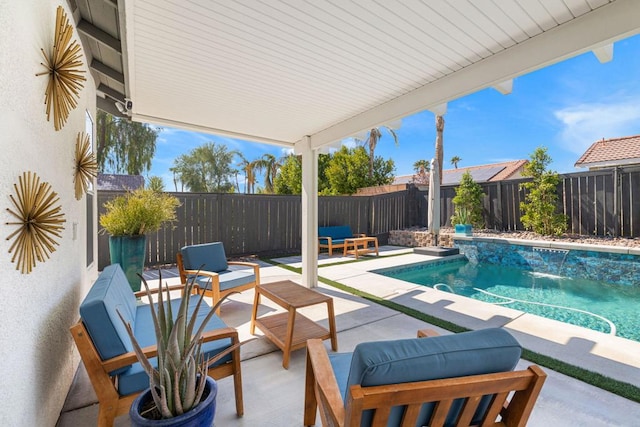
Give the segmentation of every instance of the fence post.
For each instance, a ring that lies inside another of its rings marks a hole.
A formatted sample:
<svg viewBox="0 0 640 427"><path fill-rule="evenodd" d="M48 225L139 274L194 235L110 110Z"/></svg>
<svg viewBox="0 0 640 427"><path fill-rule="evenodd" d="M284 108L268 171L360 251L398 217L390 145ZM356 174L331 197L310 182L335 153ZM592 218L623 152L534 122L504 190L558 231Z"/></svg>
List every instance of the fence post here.
<svg viewBox="0 0 640 427"><path fill-rule="evenodd" d="M620 220L621 216L620 205L620 201L621 187L620 182L619 167L613 167L613 179L614 183L613 187L613 195L614 199L613 203L614 217L614 225L615 237L621 237Z"/></svg>

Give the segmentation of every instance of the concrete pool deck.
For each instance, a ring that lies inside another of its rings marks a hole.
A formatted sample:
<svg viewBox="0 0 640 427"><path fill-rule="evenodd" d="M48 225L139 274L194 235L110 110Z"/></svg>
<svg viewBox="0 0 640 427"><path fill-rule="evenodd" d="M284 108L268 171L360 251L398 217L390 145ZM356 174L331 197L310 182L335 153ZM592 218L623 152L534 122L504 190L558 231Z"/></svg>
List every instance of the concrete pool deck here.
<svg viewBox="0 0 640 427"><path fill-rule="evenodd" d="M441 259L433 256L414 254L410 249L386 247L381 254L398 255L391 257L367 257L368 261L334 265L319 262L319 276L326 278L396 303L473 330L491 327L503 327L511 332L525 348L614 379L636 385L640 384L640 342L614 336L589 329L541 317L503 306L491 304L384 276L371 272L375 270ZM297 266L292 258L277 259L290 265Z"/></svg>
<svg viewBox="0 0 640 427"><path fill-rule="evenodd" d="M613 377L626 373L627 377L620 380L636 384L640 383L640 363L635 356L635 363L625 362L627 356L640 348L625 350L629 340L607 341L597 333L594 337L582 329L561 331L565 325L548 324L535 317L442 292L424 289L372 273L368 270L424 261L426 256L412 254L409 248L381 247L381 257L367 257L364 261L335 265L343 261L353 261L353 257L348 258L320 256L319 275L439 317L447 318L471 329L478 329L493 326L505 326L527 348L545 354L548 348L576 362L571 363ZM285 427L302 425L305 350L293 351L289 369L282 369L282 353L259 333L259 339L242 346L242 361L245 416L236 418L231 379L221 379L215 426L262 426ZM628 400L543 367L548 377L529 422L528 426L635 426L640 418L640 404ZM403 314L321 283L317 290L334 298L339 351L351 351L358 342L414 337L417 330L430 327L445 335L449 332ZM95 425L98 416L95 395L81 364L58 423L58 427ZM236 295L222 305L222 317L228 325L237 328L242 340L250 338L249 323L254 293L247 291ZM300 283L301 275L261 262L261 281L265 283L282 280L292 280ZM320 306L301 309L304 315L327 326L326 309ZM260 315L283 309L264 298L259 310ZM118 427L130 427L129 417L121 416L115 420ZM293 266L299 266L300 256L277 260ZM528 366L530 362L521 359L518 370ZM619 344L622 354L616 359L614 350ZM176 277L166 280L171 284L179 282ZM566 354L576 352L582 356ZM383 256L402 254L394 257Z"/></svg>

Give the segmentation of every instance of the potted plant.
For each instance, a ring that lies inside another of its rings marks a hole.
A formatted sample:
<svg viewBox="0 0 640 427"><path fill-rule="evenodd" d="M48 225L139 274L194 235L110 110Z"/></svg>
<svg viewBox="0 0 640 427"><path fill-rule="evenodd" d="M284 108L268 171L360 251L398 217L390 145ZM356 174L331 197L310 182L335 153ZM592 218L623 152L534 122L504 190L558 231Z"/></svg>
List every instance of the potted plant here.
<svg viewBox="0 0 640 427"><path fill-rule="evenodd" d="M474 181L468 170L462 176L459 186L455 188L456 195L453 199L454 207L454 214L451 218L451 222L455 227L455 233L471 236L473 226L482 227L484 224L482 213L482 200L485 195L480 185Z"/></svg>
<svg viewBox="0 0 640 427"><path fill-rule="evenodd" d="M149 189L136 189L105 203L106 213L100 216L100 224L109 235L109 246L111 263L117 263L121 265L134 292L140 291L140 277L143 269L146 252L146 234L158 231L165 223L176 221L176 216L175 212L180 203L177 198L166 193L156 191Z"/></svg>
<svg viewBox="0 0 640 427"><path fill-rule="evenodd" d="M452 222L454 222L455 226L455 234L470 236L472 235L472 224L470 223L469 216L467 209L463 208L460 208L455 211L456 212L452 218Z"/></svg>
<svg viewBox="0 0 640 427"><path fill-rule="evenodd" d="M203 302L203 294L200 295L195 308L189 306L194 302L191 297L195 286L196 277L189 279L182 290L180 303L177 313L172 313L170 287L166 284L162 286L162 278L160 273L157 304L154 308L152 293L145 279L140 276L148 297L157 340L156 368L150 361L137 341L129 323L118 313L128 332L135 352L140 363L149 377L150 388L139 395L132 404L129 414L133 426L212 426L215 414L217 387L216 381L207 375L208 366L218 361L247 341L232 345L207 361L202 350L203 341L202 335L206 325L214 315L217 308L228 295L217 302L210 310L197 328L198 314Z"/></svg>

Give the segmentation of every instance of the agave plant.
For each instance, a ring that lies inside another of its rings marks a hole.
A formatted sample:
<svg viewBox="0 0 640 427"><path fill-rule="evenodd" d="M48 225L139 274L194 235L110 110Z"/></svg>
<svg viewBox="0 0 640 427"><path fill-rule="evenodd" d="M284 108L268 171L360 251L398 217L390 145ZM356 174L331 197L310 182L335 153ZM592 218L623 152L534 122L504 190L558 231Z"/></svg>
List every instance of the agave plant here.
<svg viewBox="0 0 640 427"><path fill-rule="evenodd" d="M171 305L170 288L166 283L163 287L160 272L157 308L154 308L152 294L146 280L141 276L149 302L155 329L157 344L157 368L153 367L134 336L130 325L118 311L130 337L137 357L150 379L150 389L156 408L163 418L172 418L187 412L200 402L205 388L208 367L246 342L238 343L228 348L214 357L206 360L202 351L202 335L206 325L225 298L220 299L212 308L196 330L197 316L203 300L203 295L197 300L197 304L189 318L190 296L195 285L196 276L188 280L182 293L180 305L174 319Z"/></svg>

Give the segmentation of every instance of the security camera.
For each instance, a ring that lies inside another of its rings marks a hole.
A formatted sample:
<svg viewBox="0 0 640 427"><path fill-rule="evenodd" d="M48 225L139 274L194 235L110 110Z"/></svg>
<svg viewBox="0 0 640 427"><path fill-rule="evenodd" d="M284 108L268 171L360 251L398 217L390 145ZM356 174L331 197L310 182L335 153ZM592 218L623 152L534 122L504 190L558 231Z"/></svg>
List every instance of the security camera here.
<svg viewBox="0 0 640 427"><path fill-rule="evenodd" d="M124 102L120 101L115 101L115 105L119 112L124 115L130 115L131 113L132 105L132 101L126 97Z"/></svg>

